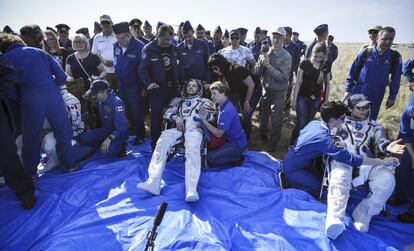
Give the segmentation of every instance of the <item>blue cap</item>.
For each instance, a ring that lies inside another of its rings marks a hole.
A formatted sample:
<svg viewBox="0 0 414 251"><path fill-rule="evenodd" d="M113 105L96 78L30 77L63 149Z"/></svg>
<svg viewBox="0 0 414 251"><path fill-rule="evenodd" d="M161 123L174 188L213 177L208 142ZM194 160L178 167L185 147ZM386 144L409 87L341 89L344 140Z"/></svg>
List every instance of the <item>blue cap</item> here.
<svg viewBox="0 0 414 251"><path fill-rule="evenodd" d="M287 34L288 33L292 33L292 28L287 26L285 27L284 28Z"/></svg>
<svg viewBox="0 0 414 251"><path fill-rule="evenodd" d="M326 24L322 24L318 26L314 29L314 33L318 35L319 35L324 32L328 31L328 25Z"/></svg>
<svg viewBox="0 0 414 251"><path fill-rule="evenodd" d="M159 27L163 25L164 24L166 24L160 21L159 20L156 26L156 30L158 31Z"/></svg>
<svg viewBox="0 0 414 251"><path fill-rule="evenodd" d="M65 32L69 32L70 28L68 25L64 24L59 24L55 26L57 28L58 32L62 31Z"/></svg>
<svg viewBox="0 0 414 251"><path fill-rule="evenodd" d="M256 27L255 31L253 32L256 34L262 33L262 31L260 27Z"/></svg>
<svg viewBox="0 0 414 251"><path fill-rule="evenodd" d="M99 23L95 21L94 24L94 31L98 31L101 32L102 30L102 29Z"/></svg>
<svg viewBox="0 0 414 251"><path fill-rule="evenodd" d="M128 22L120 22L122 23L118 23L114 25L113 26L113 30L116 35L118 34L125 33L130 33L129 24Z"/></svg>
<svg viewBox="0 0 414 251"><path fill-rule="evenodd" d="M144 22L144 26L142 27L152 27L148 21L147 20Z"/></svg>
<svg viewBox="0 0 414 251"><path fill-rule="evenodd" d="M292 34L295 35L299 35L299 33L295 31L293 31Z"/></svg>
<svg viewBox="0 0 414 251"><path fill-rule="evenodd" d="M77 34L88 34L89 32L88 28L81 28L77 30L76 33Z"/></svg>
<svg viewBox="0 0 414 251"><path fill-rule="evenodd" d="M199 24L196 29L198 31L202 31L206 29L200 24Z"/></svg>
<svg viewBox="0 0 414 251"><path fill-rule="evenodd" d="M98 92L102 90L109 89L109 85L107 81L106 80L102 80L98 79L99 80L95 80L90 84L90 88L86 93L87 95L91 94L94 95L98 93Z"/></svg>
<svg viewBox="0 0 414 251"><path fill-rule="evenodd" d="M229 32L226 28L225 30L224 35L225 38L229 38Z"/></svg>
<svg viewBox="0 0 414 251"><path fill-rule="evenodd" d="M213 32L213 34L218 33L223 33L221 27L219 26L217 26Z"/></svg>
<svg viewBox="0 0 414 251"><path fill-rule="evenodd" d="M245 28L241 28L243 27L239 28L238 28L240 35L246 35L248 30Z"/></svg>
<svg viewBox="0 0 414 251"><path fill-rule="evenodd" d="M183 33L186 33L191 30L191 31L195 31L194 30L190 22L188 20L184 22L184 25L183 23L181 30L182 28Z"/></svg>

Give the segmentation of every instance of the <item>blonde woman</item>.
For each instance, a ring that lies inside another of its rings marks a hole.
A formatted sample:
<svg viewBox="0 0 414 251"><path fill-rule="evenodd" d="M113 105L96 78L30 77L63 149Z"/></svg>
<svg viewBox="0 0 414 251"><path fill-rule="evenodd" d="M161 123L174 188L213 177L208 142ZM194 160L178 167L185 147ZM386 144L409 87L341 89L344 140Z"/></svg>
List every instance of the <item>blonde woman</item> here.
<svg viewBox="0 0 414 251"><path fill-rule="evenodd" d="M327 47L325 43L319 42L313 47L311 58L303 60L300 64L297 76L297 80L291 109L296 110L297 120L296 125L292 133L291 144L293 144L298 136L301 129L303 129L308 123L314 119L316 113L324 100L327 100L329 95L329 79L326 75L330 73L330 69L326 69L325 64L327 51Z"/></svg>
<svg viewBox="0 0 414 251"><path fill-rule="evenodd" d="M43 42L44 46L44 50L48 52L53 58L55 58L62 68L63 69L65 69L66 64L66 60L68 56L68 51L64 48L59 46L59 44L57 36L53 31L47 30L46 29Z"/></svg>

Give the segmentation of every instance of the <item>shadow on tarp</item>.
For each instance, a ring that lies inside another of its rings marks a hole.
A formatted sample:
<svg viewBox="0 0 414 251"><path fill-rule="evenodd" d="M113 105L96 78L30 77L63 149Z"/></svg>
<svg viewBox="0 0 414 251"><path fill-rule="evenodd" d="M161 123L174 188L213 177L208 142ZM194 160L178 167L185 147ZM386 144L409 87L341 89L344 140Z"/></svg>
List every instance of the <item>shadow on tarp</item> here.
<svg viewBox="0 0 414 251"><path fill-rule="evenodd" d="M155 242L156 250L357 250L388 250L401 249L413 242L414 226L395 222L395 217L374 216L369 233L359 233L353 226L350 217L345 218L347 229L337 240L331 241L324 234L326 205L318 202L306 193L295 189L281 190L278 185L277 173L280 167L278 162L259 152L247 152L245 161L241 167L220 170L212 168L202 171L198 188L201 200L196 203L185 203L184 166L183 159L179 157L174 158L167 164L163 179L163 185L160 196L153 196L136 188L137 183L146 180L148 166L151 156L149 141L138 147L132 147L127 157L120 159L108 159L97 155L83 165L82 169L74 173L67 173L57 170L43 176L36 184L38 201L36 207L30 211L23 211L8 188L0 189L0 250L144 250L147 233L152 227L154 217L160 204L165 201L169 204Z"/></svg>

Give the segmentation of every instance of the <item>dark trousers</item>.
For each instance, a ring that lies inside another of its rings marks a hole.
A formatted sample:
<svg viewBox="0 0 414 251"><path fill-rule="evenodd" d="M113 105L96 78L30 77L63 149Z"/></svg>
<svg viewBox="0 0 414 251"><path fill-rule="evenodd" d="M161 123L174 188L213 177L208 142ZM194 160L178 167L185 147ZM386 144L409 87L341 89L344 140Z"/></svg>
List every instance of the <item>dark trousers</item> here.
<svg viewBox="0 0 414 251"><path fill-rule="evenodd" d="M0 169L5 179L6 184L15 192L16 196L20 197L27 193L34 193L35 189L31 178L25 171L17 155L17 150L14 139L12 127L12 122L10 114L7 108L6 103L0 100L0 147Z"/></svg>
<svg viewBox="0 0 414 251"><path fill-rule="evenodd" d="M136 92L129 93L128 90L120 90L120 96L121 98L124 102L126 106L127 110L127 114L130 120L132 120L133 124L134 124L136 137L139 139L144 139L145 137L145 126L144 121L145 115L144 111L145 105L144 101L145 97L141 96L141 92L135 93Z"/></svg>

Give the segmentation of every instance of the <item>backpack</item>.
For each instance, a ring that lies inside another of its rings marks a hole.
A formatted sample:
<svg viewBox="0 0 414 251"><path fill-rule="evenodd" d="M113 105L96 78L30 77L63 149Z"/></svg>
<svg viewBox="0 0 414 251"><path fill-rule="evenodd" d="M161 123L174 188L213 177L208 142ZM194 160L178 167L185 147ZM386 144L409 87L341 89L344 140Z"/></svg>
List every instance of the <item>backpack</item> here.
<svg viewBox="0 0 414 251"><path fill-rule="evenodd" d="M363 67L367 60L371 52L372 48L371 47L367 47L363 49L365 50L364 51L362 59L357 66L356 71L354 77L354 82L358 83L358 79ZM394 50L391 49L392 53L391 60L391 72L393 71L394 67L396 67L399 61L400 54L398 51Z"/></svg>

